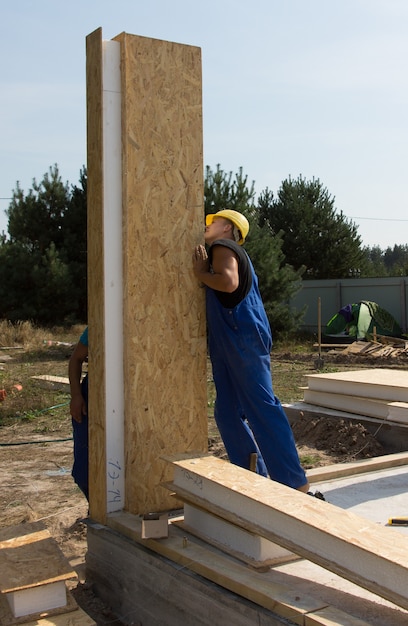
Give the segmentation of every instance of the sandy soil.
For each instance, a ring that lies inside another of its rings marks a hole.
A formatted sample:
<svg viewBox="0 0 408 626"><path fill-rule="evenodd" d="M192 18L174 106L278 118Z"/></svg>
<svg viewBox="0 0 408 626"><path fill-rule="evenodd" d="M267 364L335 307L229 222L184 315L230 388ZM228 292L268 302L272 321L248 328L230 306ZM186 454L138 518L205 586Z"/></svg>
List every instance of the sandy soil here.
<svg viewBox="0 0 408 626"><path fill-rule="evenodd" d="M0 498L0 528L8 527L34 521L41 521L55 539L63 552L78 575L78 581L71 581L69 586L76 601L100 626L110 624L118 626L121 624L94 594L92 589L85 582L86 526L83 521L88 512L88 504L73 482L70 473L72 462L72 442L60 442L58 443L14 445L10 447L2 447L0 457L0 470L3 482ZM17 443L14 437L12 442Z"/></svg>
<svg viewBox="0 0 408 626"><path fill-rule="evenodd" d="M22 424L12 433L0 428L0 470L3 482L0 498L0 529L27 522L40 521L47 527L78 574L78 583L74 582L71 590L78 604L101 626L122 626L120 622L98 598L85 580L86 526L84 522L88 509L87 502L75 485L71 477L72 455L72 441L49 442L53 437L38 436L33 439L31 427ZM366 457L382 453L381 447L361 425L342 424L340 432L326 420L304 420L293 428L298 441L300 454L319 460L318 464L324 465L343 460L364 447ZM210 440L210 449L214 454L225 458L225 450L218 438ZM48 443L32 443L35 439Z"/></svg>

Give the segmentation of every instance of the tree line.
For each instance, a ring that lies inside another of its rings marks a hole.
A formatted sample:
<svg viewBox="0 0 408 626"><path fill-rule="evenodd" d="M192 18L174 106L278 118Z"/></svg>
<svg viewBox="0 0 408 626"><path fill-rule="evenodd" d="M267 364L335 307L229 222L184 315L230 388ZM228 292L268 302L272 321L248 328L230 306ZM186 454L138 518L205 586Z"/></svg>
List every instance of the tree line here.
<svg viewBox="0 0 408 626"><path fill-rule="evenodd" d="M63 182L56 164L44 175L40 184L34 179L31 188L26 195L18 183L12 194L12 199L6 213L8 220L8 238L3 232L0 238L0 318L12 321L29 320L40 325L67 324L86 321L87 313L87 220L86 197L87 177L85 168L81 169L78 186Z"/></svg>
<svg viewBox="0 0 408 626"><path fill-rule="evenodd" d="M284 180L276 194L267 188L256 197L255 182L249 182L241 167L236 174L225 171L218 164L215 169L206 166L204 180L204 206L205 214L228 207L242 212L248 217L251 226L246 248L255 265L266 310L275 334L290 333L298 328L303 312L290 310L289 302L300 287L302 280L333 278L398 276L408 274L408 245L396 245L392 248L364 247L355 224L335 208L334 198L318 179L307 180L301 176ZM0 318L12 321L28 320L41 325L87 323L87 175L85 166L81 169L78 184L63 183L56 163L38 184L35 178L27 194L17 185L6 213L8 220L8 233L0 235Z"/></svg>

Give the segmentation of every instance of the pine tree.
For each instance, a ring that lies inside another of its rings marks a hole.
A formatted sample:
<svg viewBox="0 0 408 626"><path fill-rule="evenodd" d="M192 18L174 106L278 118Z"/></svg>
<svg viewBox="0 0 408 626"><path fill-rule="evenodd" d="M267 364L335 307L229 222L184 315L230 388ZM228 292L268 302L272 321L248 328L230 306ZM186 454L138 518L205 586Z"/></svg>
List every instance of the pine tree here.
<svg viewBox="0 0 408 626"><path fill-rule="evenodd" d="M28 319L39 324L62 324L66 322L86 322L86 170L81 171L81 188L73 187L70 191L68 183L63 184L56 164L44 176L39 184L34 178L32 188L25 194L18 182L7 212L9 238L3 238L0 242L0 317L15 321Z"/></svg>
<svg viewBox="0 0 408 626"><path fill-rule="evenodd" d="M282 250L288 263L296 269L306 267L304 279L342 278L359 276L363 270L366 257L361 245L361 239L357 233L357 226L345 218L342 212L338 213L334 206L334 200L318 179L307 181L300 176L297 180L288 179L283 181L275 200L269 189L262 193L258 201L259 223L268 226L273 233L283 232L283 243Z"/></svg>

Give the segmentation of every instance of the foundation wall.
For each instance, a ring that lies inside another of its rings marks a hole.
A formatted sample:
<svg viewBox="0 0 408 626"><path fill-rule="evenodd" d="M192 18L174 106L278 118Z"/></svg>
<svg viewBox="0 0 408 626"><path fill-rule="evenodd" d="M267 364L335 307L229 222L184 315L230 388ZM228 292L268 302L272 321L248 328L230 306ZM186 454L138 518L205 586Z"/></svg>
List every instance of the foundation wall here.
<svg viewBox="0 0 408 626"><path fill-rule="evenodd" d="M90 525L88 531L87 569L92 570L92 581L97 593L110 605L123 624L142 624L148 626L223 626L229 625L240 626L290 626L291 622L247 600L156 554L107 528L97 527Z"/></svg>

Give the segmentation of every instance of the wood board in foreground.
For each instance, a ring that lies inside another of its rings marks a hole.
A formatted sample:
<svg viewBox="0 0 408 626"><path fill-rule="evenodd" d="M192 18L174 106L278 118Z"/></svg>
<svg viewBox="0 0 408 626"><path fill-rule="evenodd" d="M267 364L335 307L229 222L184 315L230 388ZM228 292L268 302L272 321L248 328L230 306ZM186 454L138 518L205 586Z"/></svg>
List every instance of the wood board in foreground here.
<svg viewBox="0 0 408 626"><path fill-rule="evenodd" d="M370 522L331 504L313 498L212 456L192 458L175 457L166 459L174 465L174 480L171 486L178 496L211 512L245 529L258 534L376 594L408 610L408 569L406 558L408 551L408 538Z"/></svg>

